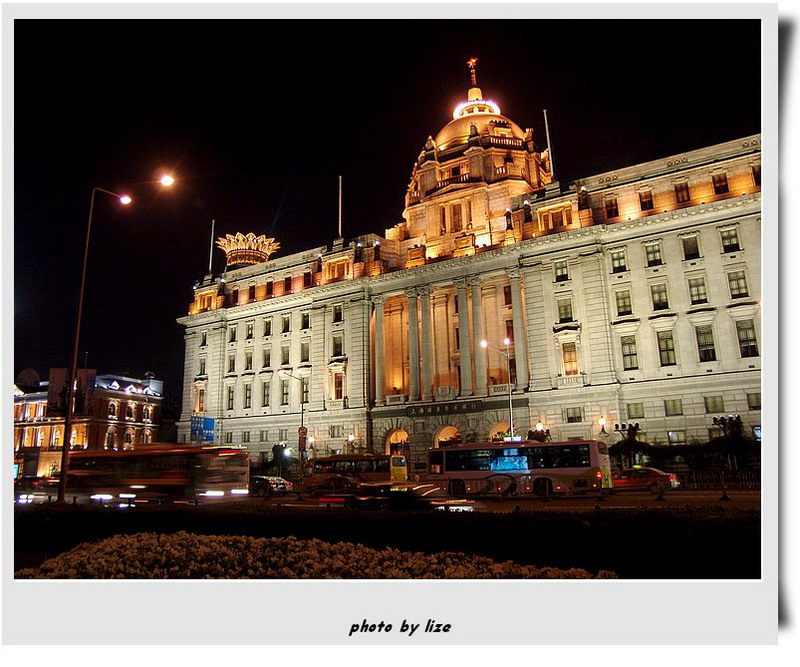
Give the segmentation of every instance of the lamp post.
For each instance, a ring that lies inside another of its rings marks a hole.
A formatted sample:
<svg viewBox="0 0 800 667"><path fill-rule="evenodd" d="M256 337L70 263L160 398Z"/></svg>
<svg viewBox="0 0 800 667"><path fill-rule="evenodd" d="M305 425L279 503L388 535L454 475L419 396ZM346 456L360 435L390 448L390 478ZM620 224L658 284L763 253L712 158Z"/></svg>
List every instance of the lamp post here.
<svg viewBox="0 0 800 667"><path fill-rule="evenodd" d="M505 356L507 363L508 397L509 399L509 432L512 442L514 438L513 408L512 397L511 368L510 359L510 351L511 341L509 338L505 338L503 342L507 350L504 351L489 345L488 341L482 340L480 344L482 348L489 348Z"/></svg>
<svg viewBox="0 0 800 667"><path fill-rule="evenodd" d="M129 194L119 194L100 187L96 186L92 189L86 234L80 286L73 339L73 345L71 362L67 372L66 385L64 435L62 446L59 488L57 502L66 503L66 489L69 453L72 443L72 422L74 385L76 380L83 304L87 269L89 244L96 193L100 192L116 198L120 204L127 206L133 201ZM168 187L174 183L174 177L165 174L159 181L163 186Z"/></svg>
<svg viewBox="0 0 800 667"><path fill-rule="evenodd" d="M301 381L300 412L301 423L298 432L298 453L300 473L301 480L304 475L304 460L306 451L307 435L307 429L304 424L304 402L302 392L304 378L284 369L278 370L278 375L281 379L290 378Z"/></svg>

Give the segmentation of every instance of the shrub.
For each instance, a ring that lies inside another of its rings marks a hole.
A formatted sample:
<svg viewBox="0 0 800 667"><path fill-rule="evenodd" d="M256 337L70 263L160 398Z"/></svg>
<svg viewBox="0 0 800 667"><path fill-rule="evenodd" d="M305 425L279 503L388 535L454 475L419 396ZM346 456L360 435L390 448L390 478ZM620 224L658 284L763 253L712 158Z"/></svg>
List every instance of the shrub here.
<svg viewBox="0 0 800 667"><path fill-rule="evenodd" d="M300 540L293 537L263 538L199 535L182 531L169 535L142 533L115 536L95 543L84 543L34 568L18 570L16 578L76 578L107 579L114 578L159 579L167 578L186 579L220 578L227 579L334 579L363 578L372 579L425 578L435 579L616 578L614 573L602 570L595 576L583 569L538 568L509 561L501 562L457 552L442 552L429 555L389 548L378 550L347 542L330 543L317 539Z"/></svg>

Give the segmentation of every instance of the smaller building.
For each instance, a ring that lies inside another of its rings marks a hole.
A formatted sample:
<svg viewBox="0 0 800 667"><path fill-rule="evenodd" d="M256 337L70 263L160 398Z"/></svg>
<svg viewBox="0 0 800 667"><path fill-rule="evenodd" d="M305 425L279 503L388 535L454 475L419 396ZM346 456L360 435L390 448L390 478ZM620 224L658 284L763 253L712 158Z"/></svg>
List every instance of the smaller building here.
<svg viewBox="0 0 800 667"><path fill-rule="evenodd" d="M164 383L148 373L143 380L114 374L100 375L94 378L93 389L83 410L75 410L72 425L72 449L111 450L133 449L138 445L155 441L158 432ZM24 385L18 381L14 387L14 462L20 474L42 476L52 476L59 473L64 435L64 414L53 414L52 397L48 406L49 381L42 381L35 385Z"/></svg>

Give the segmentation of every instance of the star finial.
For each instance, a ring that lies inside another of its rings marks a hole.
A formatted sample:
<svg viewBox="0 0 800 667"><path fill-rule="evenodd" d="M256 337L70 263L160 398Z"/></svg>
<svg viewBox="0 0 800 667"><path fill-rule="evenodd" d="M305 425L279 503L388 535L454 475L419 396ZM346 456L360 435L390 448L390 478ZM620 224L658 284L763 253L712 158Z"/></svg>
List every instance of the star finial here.
<svg viewBox="0 0 800 667"><path fill-rule="evenodd" d="M477 63L478 59L476 58L472 58L467 61L467 64L470 70L471 82L472 86L475 87L477 86L476 80L476 76L475 67Z"/></svg>

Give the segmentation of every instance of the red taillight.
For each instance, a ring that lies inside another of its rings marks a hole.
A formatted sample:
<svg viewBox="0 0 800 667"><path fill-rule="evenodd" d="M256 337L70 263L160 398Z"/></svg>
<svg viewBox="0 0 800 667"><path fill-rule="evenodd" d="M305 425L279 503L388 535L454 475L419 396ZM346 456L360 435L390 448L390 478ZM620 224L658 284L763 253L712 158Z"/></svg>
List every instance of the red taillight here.
<svg viewBox="0 0 800 667"><path fill-rule="evenodd" d="M596 474L597 479L602 479L602 471L597 469Z"/></svg>

